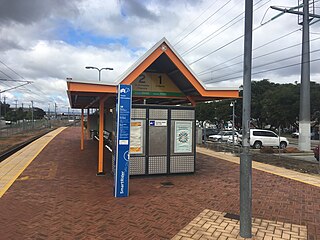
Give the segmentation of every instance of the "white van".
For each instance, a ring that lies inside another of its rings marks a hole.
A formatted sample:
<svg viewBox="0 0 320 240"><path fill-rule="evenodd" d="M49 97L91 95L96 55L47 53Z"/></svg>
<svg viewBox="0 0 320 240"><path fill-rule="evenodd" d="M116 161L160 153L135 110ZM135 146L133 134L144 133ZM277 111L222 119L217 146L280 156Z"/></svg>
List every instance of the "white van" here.
<svg viewBox="0 0 320 240"><path fill-rule="evenodd" d="M287 147L289 143L289 141L284 137L280 137L275 133L274 132L269 130L255 129L250 129L250 144L253 148L258 149L259 149L263 146L279 147L279 148L283 149Z"/></svg>

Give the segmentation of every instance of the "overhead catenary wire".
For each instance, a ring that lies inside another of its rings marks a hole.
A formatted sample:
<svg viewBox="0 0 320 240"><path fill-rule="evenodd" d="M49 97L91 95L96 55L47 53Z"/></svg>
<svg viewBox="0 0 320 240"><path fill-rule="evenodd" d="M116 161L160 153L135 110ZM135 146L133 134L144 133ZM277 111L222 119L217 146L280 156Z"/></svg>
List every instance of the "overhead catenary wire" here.
<svg viewBox="0 0 320 240"><path fill-rule="evenodd" d="M294 30L279 37L261 45L253 49L252 51L255 51L261 48L273 43L291 35L292 34L300 30L301 28ZM198 72L197 75L200 75L206 72L211 72L211 70L226 63L236 59L243 56L243 53L234 57L223 62L206 69L201 71L202 72Z"/></svg>
<svg viewBox="0 0 320 240"><path fill-rule="evenodd" d="M174 46L178 45L178 44L191 34L197 29L211 18L216 14L228 4L233 0L229 0L225 3L217 10L203 21L199 24L187 34L182 37L178 42L174 44Z"/></svg>
<svg viewBox="0 0 320 240"><path fill-rule="evenodd" d="M302 54L298 54L296 55L295 55L288 57L276 60L277 61L273 61L266 63L255 66L253 66L253 69L264 67L270 65L284 61L294 58L299 57L301 57ZM241 73L243 71L241 70L239 71L237 71L223 76L217 77L216 76L215 80L230 76L234 75L235 74ZM319 52L320 50L320 49L316 49L318 50L314 50L309 53L312 53ZM205 81L204 81L205 83L207 82Z"/></svg>
<svg viewBox="0 0 320 240"><path fill-rule="evenodd" d="M240 39L245 35L243 33L242 35L238 37L223 45L216 49L201 57L196 60L195 60L188 64L190 65L194 65L193 64L198 62L209 56L214 53L226 47ZM273 21L279 16L281 15L277 15L277 16L272 18L263 24L259 25L252 30L252 32L268 24Z"/></svg>
<svg viewBox="0 0 320 240"><path fill-rule="evenodd" d="M242 12L226 23L215 31L210 34L206 37L191 47L182 53L182 56L184 56L188 54L197 49L209 41L220 35L220 34L224 32L239 22L244 19L244 16L233 23L229 26L227 28L223 29L225 27L232 22L244 14L244 12ZM272 0L269 0L254 10L255 11L259 10L262 7L266 4ZM261 0L255 4L254 5L254 6L261 2L262 0ZM220 31L221 30L223 31Z"/></svg>
<svg viewBox="0 0 320 240"><path fill-rule="evenodd" d="M253 60L267 56L277 53L281 52L282 51L287 50L291 48L296 47L301 45L301 43L299 43L297 44L291 45L287 47L275 50L258 56L252 58L252 60ZM240 61L233 64L226 66L213 70L199 74L196 75L200 76L208 74L212 74L214 72L228 68L236 65L244 63L242 62L244 61ZM318 38L317 38L310 40L310 42L312 41L319 40L320 38L319 36Z"/></svg>
<svg viewBox="0 0 320 240"><path fill-rule="evenodd" d="M255 75L263 73L272 71L279 70L300 65L301 63L300 61L299 63L287 65L280 67L264 70L257 72L253 72L252 75ZM224 79L215 81L206 81L206 84L217 83L217 82L221 82L225 81L238 79L242 77L242 75L237 75L239 76ZM320 58L316 58L318 59L314 59L309 61L310 63L320 61Z"/></svg>
<svg viewBox="0 0 320 240"><path fill-rule="evenodd" d="M230 8L226 9L226 11L220 15L219 14L219 18L216 19L212 22L207 24L211 26L215 24L225 17L228 13L231 13L234 8L239 4L242 2L240 1L239 1ZM189 39L187 40L189 41L185 41L185 43L179 46L181 48L186 45L191 43L190 42L195 38L197 38L200 33L196 34L194 34L193 38ZM223 28L224 27L220 27L218 30L216 30L204 38L205 39L200 40L200 42L203 41L211 36L221 28ZM206 28L201 30L201 34L202 32L206 32L209 30ZM186 51L181 54L184 55L185 53L185 52L189 51L190 48L193 48L191 47L189 47ZM236 18L237 18L242 15L243 11L242 13L235 17ZM198 44L199 44L199 42L194 45L194 46ZM261 0L258 2L262 1L264 0ZM231 22L233 21L232 19ZM268 0L270 1L272 0Z"/></svg>
<svg viewBox="0 0 320 240"><path fill-rule="evenodd" d="M216 0L199 15L188 24L178 35L177 34L174 41L178 39L177 38L181 35L195 22L206 12L215 4L217 4L215 3L219 0Z"/></svg>
<svg viewBox="0 0 320 240"><path fill-rule="evenodd" d="M5 63L1 60L0 59L0 63L12 72L18 76L26 81L25 78L16 71L10 67ZM27 91L31 93L37 98L39 102L45 102L41 99L43 98L38 98L38 93L33 92L32 90L27 88L26 85L22 85L21 87ZM39 88L35 85L33 84L32 86L38 91L42 93L44 97L45 97L50 101L56 101L56 99L51 97L48 97L46 93L45 93ZM13 80L14 80L13 78L5 73L1 70L0 70L4 75ZM19 91L21 91L21 89L17 89L17 88L19 87L12 87L11 90L12 90L16 89ZM22 80L17 80L18 83L18 81L23 82ZM31 83L32 83L32 81L28 81Z"/></svg>

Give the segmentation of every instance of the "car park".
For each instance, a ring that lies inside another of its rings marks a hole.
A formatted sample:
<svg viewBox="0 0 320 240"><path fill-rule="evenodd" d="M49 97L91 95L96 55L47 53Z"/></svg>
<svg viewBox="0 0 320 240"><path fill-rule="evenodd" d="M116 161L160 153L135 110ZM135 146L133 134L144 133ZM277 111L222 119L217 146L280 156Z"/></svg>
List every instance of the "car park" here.
<svg viewBox="0 0 320 240"><path fill-rule="evenodd" d="M232 131L220 131L218 134L212 135L209 136L209 140L217 142L225 142L230 138L228 137L232 136Z"/></svg>
<svg viewBox="0 0 320 240"><path fill-rule="evenodd" d="M218 129L210 128L205 128L207 129L202 129L202 140L204 140L204 136L206 136L207 141L208 140L210 135L215 135L219 133L219 130Z"/></svg>
<svg viewBox="0 0 320 240"><path fill-rule="evenodd" d="M250 129L250 146L251 146L256 149L259 149L264 146L264 147L268 146L273 147L278 147L282 149L286 148L290 142L286 139L288 138L278 136L277 134L272 131L268 130L256 129Z"/></svg>
<svg viewBox="0 0 320 240"><path fill-rule="evenodd" d="M318 162L319 160L319 149L320 145L316 146L313 150L314 154L314 156Z"/></svg>
<svg viewBox="0 0 320 240"><path fill-rule="evenodd" d="M237 132L235 132L234 137L234 141L236 145L240 145L241 142L240 141L241 137L243 136ZM233 142L233 137L232 135L230 136L229 137L227 141L227 143L232 144Z"/></svg>

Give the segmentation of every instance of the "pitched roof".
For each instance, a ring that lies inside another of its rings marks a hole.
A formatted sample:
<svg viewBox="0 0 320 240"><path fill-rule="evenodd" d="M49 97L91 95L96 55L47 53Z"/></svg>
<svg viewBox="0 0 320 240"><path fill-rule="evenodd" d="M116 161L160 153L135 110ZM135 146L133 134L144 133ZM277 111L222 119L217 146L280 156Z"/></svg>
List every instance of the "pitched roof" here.
<svg viewBox="0 0 320 240"><path fill-rule="evenodd" d="M238 88L220 88L208 87L202 82L188 65L176 51L172 45L168 42L166 38L163 38L158 42L141 57L117 79L112 84L98 83L91 83L68 81L68 93L71 106L76 106L72 101L76 99L82 94L84 103L90 100L90 93L96 99L101 96L101 94L116 94L116 86L119 84L132 84L142 73L146 72L163 73L167 74L174 84L180 89L184 96L184 101L194 103L198 101L204 101L216 99L231 98L239 98ZM163 100L156 103L163 103L166 101ZM77 98L71 98L76 94L77 94ZM162 98L155 96L152 98ZM184 102L181 99L180 102ZM172 104L176 104L173 101Z"/></svg>

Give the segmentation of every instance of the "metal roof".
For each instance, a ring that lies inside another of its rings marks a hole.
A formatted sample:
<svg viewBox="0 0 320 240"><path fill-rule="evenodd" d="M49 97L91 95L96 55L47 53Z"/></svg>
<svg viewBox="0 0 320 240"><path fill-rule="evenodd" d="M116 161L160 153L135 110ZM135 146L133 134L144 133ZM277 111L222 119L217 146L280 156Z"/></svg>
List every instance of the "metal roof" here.
<svg viewBox="0 0 320 240"><path fill-rule="evenodd" d="M148 98L148 103L155 104L176 104L191 103L195 104L195 102L227 98L235 98L239 97L238 92L238 88L219 88L207 87L201 82L193 71L177 52L174 49L172 45L168 42L166 38L163 38L150 49L141 57L117 79L112 83L96 83L81 81L68 81L68 94L71 107L78 108L96 107L100 98L108 96L110 98L115 97L116 91L116 86L119 84L132 84L142 72L147 72L166 73L172 81L180 90L186 97L167 97L133 96L133 103L142 103L144 98Z"/></svg>

